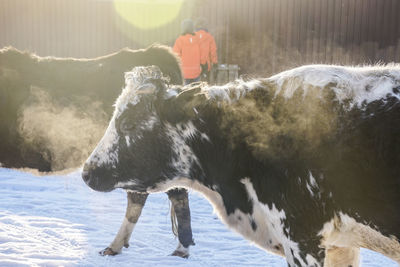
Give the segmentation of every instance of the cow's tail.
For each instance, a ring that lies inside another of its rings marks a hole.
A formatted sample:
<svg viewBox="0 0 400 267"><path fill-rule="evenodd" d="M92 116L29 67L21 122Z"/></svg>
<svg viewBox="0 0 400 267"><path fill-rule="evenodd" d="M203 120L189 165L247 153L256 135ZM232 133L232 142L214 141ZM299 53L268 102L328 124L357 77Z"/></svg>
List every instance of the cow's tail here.
<svg viewBox="0 0 400 267"><path fill-rule="evenodd" d="M171 206L170 211L171 219L171 223L172 231L176 238L177 236L178 238L178 223L176 213L174 207L174 206L171 202L170 204Z"/></svg>

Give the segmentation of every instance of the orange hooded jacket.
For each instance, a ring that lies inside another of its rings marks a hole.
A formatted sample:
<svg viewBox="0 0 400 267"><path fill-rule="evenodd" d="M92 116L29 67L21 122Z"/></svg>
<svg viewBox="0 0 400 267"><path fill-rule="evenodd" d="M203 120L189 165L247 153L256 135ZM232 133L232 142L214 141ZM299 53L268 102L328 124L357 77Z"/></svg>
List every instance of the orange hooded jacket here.
<svg viewBox="0 0 400 267"><path fill-rule="evenodd" d="M208 65L208 71L212 70L211 69L212 64L217 64L218 61L217 56L217 49L215 41L212 35L206 31L202 29L201 29L196 32L196 35L200 41L200 51L201 59L200 61L202 65L207 63Z"/></svg>
<svg viewBox="0 0 400 267"><path fill-rule="evenodd" d="M200 50L198 37L195 35L189 33L184 35L179 36L175 43L173 47L173 51L178 54L181 59L182 63L182 67L183 73L185 79L194 79L200 76L201 72L200 59Z"/></svg>

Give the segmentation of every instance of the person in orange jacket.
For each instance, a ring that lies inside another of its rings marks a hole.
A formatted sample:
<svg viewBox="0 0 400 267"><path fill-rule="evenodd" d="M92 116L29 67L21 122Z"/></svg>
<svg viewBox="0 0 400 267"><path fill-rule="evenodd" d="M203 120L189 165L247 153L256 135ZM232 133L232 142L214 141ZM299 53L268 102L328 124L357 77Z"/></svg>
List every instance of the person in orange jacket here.
<svg viewBox="0 0 400 267"><path fill-rule="evenodd" d="M214 37L208 32L206 19L202 18L196 19L196 35L200 42L200 53L201 57L200 62L202 70L202 77L203 75L208 82L209 80L209 75L214 65L218 63L216 43Z"/></svg>
<svg viewBox="0 0 400 267"><path fill-rule="evenodd" d="M178 54L182 62L182 66L183 74L185 81L185 85L190 83L195 82L200 80L201 69L200 62L200 49L199 40L194 31L194 24L192 20L186 19L181 23L182 30L182 34L177 38L173 47L173 51Z"/></svg>

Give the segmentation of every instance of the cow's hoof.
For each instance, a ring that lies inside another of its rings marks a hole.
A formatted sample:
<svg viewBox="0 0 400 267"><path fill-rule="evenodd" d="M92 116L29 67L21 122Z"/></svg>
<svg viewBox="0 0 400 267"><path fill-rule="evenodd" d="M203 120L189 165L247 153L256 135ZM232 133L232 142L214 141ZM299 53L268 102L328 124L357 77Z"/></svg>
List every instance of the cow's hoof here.
<svg viewBox="0 0 400 267"><path fill-rule="evenodd" d="M114 251L109 247L106 248L98 253L101 255L104 256L110 255L108 256L114 256L120 253Z"/></svg>
<svg viewBox="0 0 400 267"><path fill-rule="evenodd" d="M189 256L189 254L187 252L179 250L175 250L171 255L172 256L176 256L187 259Z"/></svg>
<svg viewBox="0 0 400 267"><path fill-rule="evenodd" d="M189 256L189 247L186 247L186 248L181 244L179 243L177 248L175 250L171 255L172 256L176 256L187 259Z"/></svg>

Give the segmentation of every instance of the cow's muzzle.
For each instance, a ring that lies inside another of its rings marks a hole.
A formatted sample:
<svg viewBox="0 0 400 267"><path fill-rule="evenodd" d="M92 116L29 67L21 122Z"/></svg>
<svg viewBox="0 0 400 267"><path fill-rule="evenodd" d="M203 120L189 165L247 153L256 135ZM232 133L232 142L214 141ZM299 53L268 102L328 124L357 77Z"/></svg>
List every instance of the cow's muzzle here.
<svg viewBox="0 0 400 267"><path fill-rule="evenodd" d="M112 175L110 175L109 171L106 169L93 165L89 163L86 163L83 168L82 173L82 178L87 185L94 190L103 192L107 192L111 191L115 188L115 184L116 182Z"/></svg>

